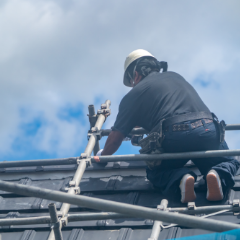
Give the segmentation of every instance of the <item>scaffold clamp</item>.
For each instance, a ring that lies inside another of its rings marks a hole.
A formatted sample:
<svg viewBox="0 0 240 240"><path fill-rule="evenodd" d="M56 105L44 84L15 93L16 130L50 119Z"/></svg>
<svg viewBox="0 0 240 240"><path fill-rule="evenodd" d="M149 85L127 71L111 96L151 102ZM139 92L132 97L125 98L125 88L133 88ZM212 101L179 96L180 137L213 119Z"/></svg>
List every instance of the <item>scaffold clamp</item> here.
<svg viewBox="0 0 240 240"><path fill-rule="evenodd" d="M80 193L80 187L68 187L70 188L65 188L66 192L67 191L71 189L73 189L75 193L75 195L79 195Z"/></svg>
<svg viewBox="0 0 240 240"><path fill-rule="evenodd" d="M235 215L235 216L240 214L240 209L239 211L240 204L239 199L234 199L232 204L233 206L233 215Z"/></svg>
<svg viewBox="0 0 240 240"><path fill-rule="evenodd" d="M196 207L195 202L188 202L188 210L195 210Z"/></svg>
<svg viewBox="0 0 240 240"><path fill-rule="evenodd" d="M102 104L101 107L101 109L97 111L97 115L101 115L101 114L105 115L106 119L111 113L111 111L108 107L107 109L107 104Z"/></svg>
<svg viewBox="0 0 240 240"><path fill-rule="evenodd" d="M82 161L83 160L85 160L87 164L87 167L91 166L91 158L85 153L81 153L79 160L78 158L77 161L78 166Z"/></svg>
<svg viewBox="0 0 240 240"><path fill-rule="evenodd" d="M97 140L101 140L102 136L102 131L100 130L96 127L92 127L91 130L88 131L88 137L87 135L88 141L92 135L96 136Z"/></svg>
<svg viewBox="0 0 240 240"><path fill-rule="evenodd" d="M61 217L61 222L63 227L67 226L68 222L68 217L66 216L62 218Z"/></svg>
<svg viewBox="0 0 240 240"><path fill-rule="evenodd" d="M71 187L75 187L76 185L76 181L69 181L69 186Z"/></svg>
<svg viewBox="0 0 240 240"><path fill-rule="evenodd" d="M85 153L81 153L80 158L81 159L87 159L88 157L89 156Z"/></svg>

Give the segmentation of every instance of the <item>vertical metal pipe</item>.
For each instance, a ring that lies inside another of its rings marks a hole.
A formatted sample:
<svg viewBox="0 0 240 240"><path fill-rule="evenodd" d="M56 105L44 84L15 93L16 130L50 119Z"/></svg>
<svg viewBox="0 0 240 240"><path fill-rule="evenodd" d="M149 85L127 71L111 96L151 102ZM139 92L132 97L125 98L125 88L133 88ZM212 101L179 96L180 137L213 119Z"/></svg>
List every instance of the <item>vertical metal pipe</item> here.
<svg viewBox="0 0 240 240"><path fill-rule="evenodd" d="M88 154L87 155L87 156L91 156L91 154L95 145L96 141L97 140L95 135L91 135L91 136L88 141L87 147L85 149L84 153Z"/></svg>
<svg viewBox="0 0 240 240"><path fill-rule="evenodd" d="M81 163L80 163L74 176L73 181L75 181L76 185L74 186L79 186L81 180L87 165L86 161L84 160L85 161L81 161ZM61 208L60 211L62 212L63 216L67 214L70 208L70 204L66 203L63 203ZM68 194L75 194L75 190L72 188L71 187L68 191Z"/></svg>
<svg viewBox="0 0 240 240"><path fill-rule="evenodd" d="M62 234L61 231L61 223L58 219L56 207L54 203L50 203L48 206L51 219L52 226L55 237L56 240L63 240Z"/></svg>
<svg viewBox="0 0 240 240"><path fill-rule="evenodd" d="M147 239L149 240L158 240L160 233L161 229L162 221L156 221L158 220L154 221L154 226L153 224L152 232L150 238ZM166 211L167 209L168 201L165 199L164 198L161 202L161 204L162 205L158 206L158 210L162 211Z"/></svg>
<svg viewBox="0 0 240 240"><path fill-rule="evenodd" d="M90 128L94 127L95 123L95 110L94 105L90 105L88 106L89 116ZM93 152L94 152L94 154L95 156L100 149L99 141L97 139L96 141Z"/></svg>
<svg viewBox="0 0 240 240"><path fill-rule="evenodd" d="M94 155L98 154L97 153L100 149L99 139L98 141L97 139L93 150Z"/></svg>
<svg viewBox="0 0 240 240"><path fill-rule="evenodd" d="M86 168L88 159L83 159L78 166L73 178L73 183L75 180L75 187L78 187L82 178L83 175ZM93 149L97 140L95 135L91 135L91 136L85 149L84 154L85 152L87 156L91 156ZM96 123L94 127L97 127L99 131L100 130L105 120L106 119L104 115L101 114L98 118ZM68 213L70 208L70 204L68 203L63 203L61 208L60 211L62 212L63 216L63 217ZM49 234L48 240L55 240L53 231L51 231L50 236ZM75 192L74 188L70 188L67 193L71 195L75 194ZM110 100L108 100L104 103L108 105L106 106L109 108L111 103ZM91 113L95 112L94 107L95 106L91 107L90 108Z"/></svg>
<svg viewBox="0 0 240 240"><path fill-rule="evenodd" d="M89 117L91 117L95 115L95 110L94 105L89 105L88 108L89 113ZM90 125L92 128L95 124L92 122L94 121L90 121Z"/></svg>

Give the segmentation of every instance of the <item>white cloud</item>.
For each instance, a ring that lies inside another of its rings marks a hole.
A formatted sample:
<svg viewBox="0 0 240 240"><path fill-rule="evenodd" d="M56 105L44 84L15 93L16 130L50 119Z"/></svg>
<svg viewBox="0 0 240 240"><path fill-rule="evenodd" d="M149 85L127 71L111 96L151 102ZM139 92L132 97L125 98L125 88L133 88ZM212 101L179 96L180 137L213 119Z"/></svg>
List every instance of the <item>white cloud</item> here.
<svg viewBox="0 0 240 240"><path fill-rule="evenodd" d="M86 1L22 0L8 0L0 5L0 79L1 83L0 94L1 103L0 150L5 156L12 151L11 144L16 137L25 138L19 126L24 122L30 122L41 113L48 123L41 128L36 136L32 139L33 147L49 153L58 153L58 156L75 154L81 144L85 144L87 125L83 125L75 121L69 123L57 117L59 110L69 104L83 103L87 112L87 105L93 103L96 98L112 100L112 116L106 125L111 126L117 113L118 104L123 95L129 90L122 85L123 63L127 54L136 48L144 48L150 51L160 60L168 61L170 70L178 72L193 84L208 106L221 118L227 119L227 123L238 123L240 118L238 95L240 84L239 78L240 74L239 65L240 59L239 10L240 4L238 0L231 0L227 2L207 1L196 2L188 0L180 1L153 1L147 4L142 1L116 2L108 0L103 2L95 0ZM237 148L240 137L233 133L229 140L231 148ZM210 84L204 89L195 79L202 79ZM20 113L21 108L28 109L29 113L22 119Z"/></svg>

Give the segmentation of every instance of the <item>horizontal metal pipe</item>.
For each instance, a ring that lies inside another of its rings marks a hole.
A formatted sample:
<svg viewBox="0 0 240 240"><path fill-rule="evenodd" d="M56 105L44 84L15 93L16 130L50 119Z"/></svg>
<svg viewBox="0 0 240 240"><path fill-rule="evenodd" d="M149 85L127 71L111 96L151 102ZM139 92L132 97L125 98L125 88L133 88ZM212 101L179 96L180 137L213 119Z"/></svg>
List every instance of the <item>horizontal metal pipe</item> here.
<svg viewBox="0 0 240 240"><path fill-rule="evenodd" d="M139 135L144 134L150 133L148 131L142 128L135 128L129 133L133 135L136 134L141 134ZM110 129L104 129L102 130L101 131L101 135L104 136L108 136L112 130Z"/></svg>
<svg viewBox="0 0 240 240"><path fill-rule="evenodd" d="M42 166L59 165L67 165L76 164L78 158L76 157L71 157L73 158L55 159L51 159L33 160L15 161L4 161L0 162L0 168L17 167L23 167L38 166Z"/></svg>
<svg viewBox="0 0 240 240"><path fill-rule="evenodd" d="M135 128L129 133L133 135L136 134L145 134L149 133L148 131L142 128ZM227 124L225 128L225 130L240 130L240 124ZM112 130L110 129L106 129L102 130L102 136L108 136Z"/></svg>
<svg viewBox="0 0 240 240"><path fill-rule="evenodd" d="M117 213L111 212L102 212L98 213L87 213L73 214L69 214L65 215L68 217L68 222L84 221L95 220L114 219L127 218L131 218L131 216L129 216ZM7 219L0 219L0 226L19 225L23 225L44 224L48 224L52 221L51 220L49 216L42 216L38 217L21 218ZM198 207L197 206L195 210L188 210L188 208L167 208L168 211L173 212L178 212L186 214L200 214L216 212L223 210L226 210L233 211L233 206L231 205L217 205L219 206L214 206ZM236 208L234 208L234 211L240 211L240 207Z"/></svg>
<svg viewBox="0 0 240 240"><path fill-rule="evenodd" d="M144 218L178 224L182 226L208 230L216 232L221 232L230 230L240 228L240 225L227 222L208 219L202 219L198 217L181 214L177 214L168 212L158 211L157 210L139 206L122 203L106 200L99 199L78 195L70 195L66 193L36 187L26 186L20 184L16 184L8 182L0 181L0 190L11 192L18 194L35 197L46 199L59 202L63 202L88 208L101 210L106 211L116 212L134 217Z"/></svg>
<svg viewBox="0 0 240 240"><path fill-rule="evenodd" d="M68 217L68 221L71 222L80 221L95 220L112 219L129 218L132 216L129 216L117 213L111 212L102 212L100 213L89 213L73 214L69 214Z"/></svg>
<svg viewBox="0 0 240 240"><path fill-rule="evenodd" d="M142 161L159 160L184 159L205 158L213 157L232 156L240 156L240 149L235 149L237 150L221 150L203 151L189 152L177 153L173 153L153 154L141 154L121 155L103 156L95 157L91 157L92 161L100 162L104 163L105 162L109 162L130 161Z"/></svg>
<svg viewBox="0 0 240 240"><path fill-rule="evenodd" d="M238 150L230 150L208 151L195 152L177 153L170 153L154 155L139 154L133 155L121 155L105 156L101 156L100 159L103 162L107 162L112 161L110 162L127 161L134 161L145 160L143 161L152 160L177 159L190 158L205 158L209 157L230 156L239 156L240 154L240 150L236 149ZM51 159L45 160L47 159L39 160L30 160L18 161L0 162L0 168L22 167L39 166L60 165L64 165L77 164L77 162L78 158L76 156L75 158L57 159ZM92 156L92 161L95 161L93 157Z"/></svg>
<svg viewBox="0 0 240 240"><path fill-rule="evenodd" d="M26 225L43 224L48 224L52 221L51 220L50 216L42 216L40 217L36 217L22 218L6 219L0 219L0 226L19 225Z"/></svg>
<svg viewBox="0 0 240 240"><path fill-rule="evenodd" d="M225 130L240 130L240 124L227 124L225 128Z"/></svg>
<svg viewBox="0 0 240 240"><path fill-rule="evenodd" d="M127 216L122 214L110 212L101 212L99 213L91 213L71 214L65 214L68 218L68 222L85 221L94 220L113 219L126 218L130 218L130 216ZM0 226L19 225L26 225L43 224L47 224L51 223L51 219L50 216L42 216L38 217L19 218L9 219L0 219Z"/></svg>
<svg viewBox="0 0 240 240"><path fill-rule="evenodd" d="M233 211L240 211L240 207L234 207L231 205L217 205L213 206L209 206L197 207L193 210L189 210L188 208L169 208L167 209L171 212L180 212L186 214L200 214L211 213L220 211L224 210Z"/></svg>

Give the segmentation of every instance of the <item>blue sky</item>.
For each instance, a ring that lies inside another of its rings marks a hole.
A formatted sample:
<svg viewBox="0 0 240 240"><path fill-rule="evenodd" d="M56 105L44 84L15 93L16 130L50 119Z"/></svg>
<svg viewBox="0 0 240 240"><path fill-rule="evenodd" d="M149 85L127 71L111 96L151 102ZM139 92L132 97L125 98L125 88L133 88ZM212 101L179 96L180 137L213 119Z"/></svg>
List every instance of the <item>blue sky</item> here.
<svg viewBox="0 0 240 240"><path fill-rule="evenodd" d="M26 0L9 0L1 2L0 7L0 87L1 118L0 131L0 161L12 160L71 157L80 155L84 150L87 143L87 132L89 128L89 124L87 116L89 104L94 104L97 110L106 99L111 99L112 114L106 122L103 128L110 128L114 123L118 110L118 105L122 98L129 90L122 84L123 66L126 56L135 49L142 48L149 51L161 61L168 61L169 70L177 72L193 85L211 111L230 124L240 123L239 97L240 81L240 44L240 4L238 0L222 1L220 5L218 0L197 2L192 0L172 1L154 0L150 3L134 0L126 2L122 1L72 0L38 0L34 1ZM227 132L227 138L230 148L239 148L240 134L236 132ZM124 142L117 154L138 153L138 149L128 142ZM100 142L103 148L106 137Z"/></svg>

